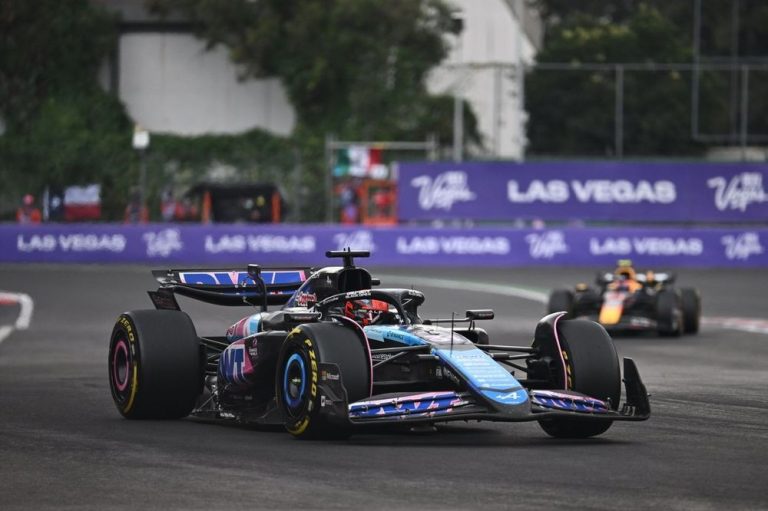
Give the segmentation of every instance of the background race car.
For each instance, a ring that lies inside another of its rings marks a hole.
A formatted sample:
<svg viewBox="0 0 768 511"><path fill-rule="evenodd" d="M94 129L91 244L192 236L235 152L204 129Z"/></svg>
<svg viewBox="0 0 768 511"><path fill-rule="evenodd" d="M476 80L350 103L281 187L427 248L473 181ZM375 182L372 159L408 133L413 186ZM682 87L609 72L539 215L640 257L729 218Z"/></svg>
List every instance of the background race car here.
<svg viewBox="0 0 768 511"><path fill-rule="evenodd" d="M549 313L562 311L572 318L585 318L598 322L611 332L626 331L649 331L668 336L679 336L683 334L693 334L698 333L701 313L701 302L699 292L694 288L675 288L675 274L649 271L637 272L629 260L620 260L614 272L599 273L594 287L581 283L572 289L558 289L551 292L548 300L547 309Z"/></svg>

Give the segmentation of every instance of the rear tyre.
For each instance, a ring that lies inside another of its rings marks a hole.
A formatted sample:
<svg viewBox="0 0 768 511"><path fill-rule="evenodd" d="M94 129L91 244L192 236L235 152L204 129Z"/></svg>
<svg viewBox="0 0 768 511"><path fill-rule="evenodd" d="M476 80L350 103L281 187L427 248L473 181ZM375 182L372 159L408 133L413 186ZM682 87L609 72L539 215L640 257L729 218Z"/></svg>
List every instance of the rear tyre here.
<svg viewBox="0 0 768 511"><path fill-rule="evenodd" d="M682 314L683 316L684 333L689 334L696 334L699 330L701 311L701 304L699 291L693 288L683 288L680 290Z"/></svg>
<svg viewBox="0 0 768 511"><path fill-rule="evenodd" d="M619 362L613 341L604 328L595 322L580 320L560 320L557 325L561 349L565 365L564 371L557 371L559 377L558 386L564 380L565 385L559 387L574 391L609 402L612 409L616 410L619 404L621 388L621 376ZM539 424L546 433L557 438L586 438L602 434L610 428L612 421L573 418L540 419Z"/></svg>
<svg viewBox="0 0 768 511"><path fill-rule="evenodd" d="M123 313L117 320L110 339L108 362L109 383L113 399L120 413L127 419L175 419L185 417L191 412L202 389L204 373L203 352L193 324L188 315L180 311L160 310L141 310Z"/></svg>
<svg viewBox="0 0 768 511"><path fill-rule="evenodd" d="M371 385L371 366L368 352L358 334L349 328L335 323L316 323L301 325L290 333L283 344L278 360L276 379L276 393L278 405L284 416L286 430L295 437L304 439L335 438L344 438L351 434L351 425L332 423L321 413L321 397L319 389L319 367L321 363L332 363L338 366L342 383L347 392L347 402L354 402L369 396Z"/></svg>
<svg viewBox="0 0 768 511"><path fill-rule="evenodd" d="M573 311L573 303L574 299L573 292L567 289L558 289L551 292L549 298L547 308L548 314L559 312L565 312L570 315Z"/></svg>
<svg viewBox="0 0 768 511"><path fill-rule="evenodd" d="M680 304L680 296L673 290L666 289L659 292L656 301L656 310L659 335L673 337L678 337L682 335L684 327L683 314Z"/></svg>

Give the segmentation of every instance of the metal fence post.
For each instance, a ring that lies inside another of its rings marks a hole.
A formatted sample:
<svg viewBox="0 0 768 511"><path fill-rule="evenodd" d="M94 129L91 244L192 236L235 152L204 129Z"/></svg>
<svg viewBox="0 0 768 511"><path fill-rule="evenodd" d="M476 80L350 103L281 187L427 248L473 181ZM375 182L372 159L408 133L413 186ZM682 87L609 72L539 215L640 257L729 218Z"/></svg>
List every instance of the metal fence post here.
<svg viewBox="0 0 768 511"><path fill-rule="evenodd" d="M701 33L701 0L695 0L694 5L693 47L693 57L691 103L691 138L695 141L699 141L699 107L700 85L700 55Z"/></svg>
<svg viewBox="0 0 768 511"><path fill-rule="evenodd" d="M334 140L333 135L326 135L325 146L325 157L326 173L325 177L326 197L326 223L332 223L333 221L333 180L332 174L333 172L333 155L332 148Z"/></svg>
<svg viewBox="0 0 768 511"><path fill-rule="evenodd" d="M619 64L615 68L615 108L614 133L615 155L618 158L623 158L623 150L624 136L623 132L624 88L624 66Z"/></svg>
<svg viewBox="0 0 768 511"><path fill-rule="evenodd" d="M499 158L501 145L500 137L502 120L502 114L501 110L502 104L502 71L501 66L497 65L493 67L494 79L494 100L493 109L494 113L493 128L493 153L494 157Z"/></svg>
<svg viewBox="0 0 768 511"><path fill-rule="evenodd" d="M749 85L749 65L742 65L741 68L741 115L740 138L741 151L742 161L746 161L747 157L746 153L748 137L748 121Z"/></svg>
<svg viewBox="0 0 768 511"><path fill-rule="evenodd" d="M463 159L463 143L464 139L463 130L464 117L463 112L463 101L457 89L454 94L454 107L453 130L453 158L455 162L461 162Z"/></svg>

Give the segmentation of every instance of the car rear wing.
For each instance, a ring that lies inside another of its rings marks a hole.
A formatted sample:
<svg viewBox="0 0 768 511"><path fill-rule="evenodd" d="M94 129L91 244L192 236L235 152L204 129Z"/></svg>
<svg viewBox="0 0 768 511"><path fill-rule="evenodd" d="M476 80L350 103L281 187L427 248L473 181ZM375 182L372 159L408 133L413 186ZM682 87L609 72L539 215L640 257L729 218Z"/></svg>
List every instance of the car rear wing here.
<svg viewBox="0 0 768 511"><path fill-rule="evenodd" d="M248 270L206 269L183 269L153 270L152 274L161 286L157 290L148 292L156 308L180 310L174 295L180 295L212 304L227 306L261 306L264 311L270 305L284 305L297 289L305 282L312 272L311 268L262 268L257 265L248 265Z"/></svg>
<svg viewBox="0 0 768 511"><path fill-rule="evenodd" d="M648 271L642 272L638 271L635 276L635 280L640 283L647 284L671 284L675 281L676 277L675 273L665 272L656 272ZM598 273L596 279L596 284L603 286L617 280L615 275L609 271L604 273Z"/></svg>

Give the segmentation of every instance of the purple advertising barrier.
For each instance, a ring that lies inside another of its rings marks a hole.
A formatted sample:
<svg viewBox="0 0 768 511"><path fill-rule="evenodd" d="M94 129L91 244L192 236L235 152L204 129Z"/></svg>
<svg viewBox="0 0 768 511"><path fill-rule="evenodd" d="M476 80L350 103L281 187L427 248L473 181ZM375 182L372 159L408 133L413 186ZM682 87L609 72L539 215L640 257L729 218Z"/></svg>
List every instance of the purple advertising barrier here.
<svg viewBox="0 0 768 511"><path fill-rule="evenodd" d="M768 222L768 164L738 163L546 162L521 163L507 162L414 162L399 164L398 211L400 221L421 221L443 219L506 220L521 219L692 223L697 222Z"/></svg>
<svg viewBox="0 0 768 511"><path fill-rule="evenodd" d="M89 224L20 226L0 224L0 262L90 263L141 263L162 267L181 263L192 266L262 264L266 266L285 265L318 266L328 264L324 251L348 248L372 251L372 257L364 264L374 266L611 266L620 258L632 258L638 265L652 267L768 267L768 228L571 228L538 230L505 228L443 229L420 227L388 227L372 228L325 225L217 225L213 226L195 225L151 224L143 226Z"/></svg>

